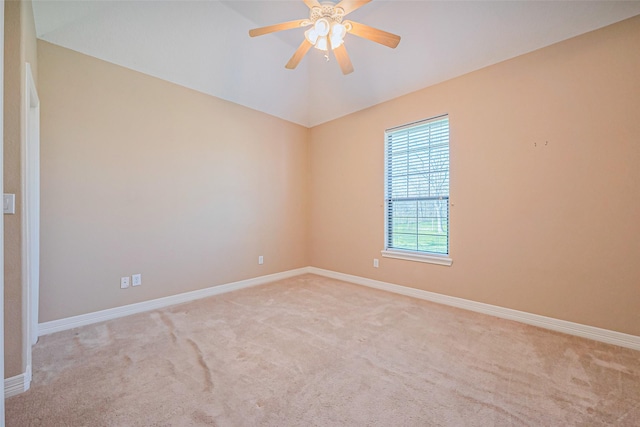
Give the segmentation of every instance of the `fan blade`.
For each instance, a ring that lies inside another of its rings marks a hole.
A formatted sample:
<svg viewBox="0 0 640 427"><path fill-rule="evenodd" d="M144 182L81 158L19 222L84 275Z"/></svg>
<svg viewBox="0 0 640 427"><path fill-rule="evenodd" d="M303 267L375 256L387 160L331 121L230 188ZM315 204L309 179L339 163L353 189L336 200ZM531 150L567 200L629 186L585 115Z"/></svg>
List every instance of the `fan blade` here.
<svg viewBox="0 0 640 427"><path fill-rule="evenodd" d="M354 71L354 69L348 54L344 45L345 44L341 44L341 45L333 50L335 57L339 64L342 71L345 75L350 73Z"/></svg>
<svg viewBox="0 0 640 427"><path fill-rule="evenodd" d="M309 50L313 45L309 42L305 38L296 51L289 61L285 66L285 68L290 69L295 69L300 62Z"/></svg>
<svg viewBox="0 0 640 427"><path fill-rule="evenodd" d="M252 37L259 36L279 31L303 27L310 24L309 19L303 19L299 20L291 21L263 27L250 30L248 34Z"/></svg>
<svg viewBox="0 0 640 427"><path fill-rule="evenodd" d="M352 12L370 2L372 0L343 0L334 7L336 8L341 8L345 11L344 15L346 15Z"/></svg>
<svg viewBox="0 0 640 427"><path fill-rule="evenodd" d="M311 9L314 7L321 7L321 4L316 0L303 0L306 5Z"/></svg>
<svg viewBox="0 0 640 427"><path fill-rule="evenodd" d="M360 23L349 21L344 21L347 28L351 25L351 29L348 30L348 32L355 35L392 48L395 48L399 44L401 37L394 34L377 29Z"/></svg>

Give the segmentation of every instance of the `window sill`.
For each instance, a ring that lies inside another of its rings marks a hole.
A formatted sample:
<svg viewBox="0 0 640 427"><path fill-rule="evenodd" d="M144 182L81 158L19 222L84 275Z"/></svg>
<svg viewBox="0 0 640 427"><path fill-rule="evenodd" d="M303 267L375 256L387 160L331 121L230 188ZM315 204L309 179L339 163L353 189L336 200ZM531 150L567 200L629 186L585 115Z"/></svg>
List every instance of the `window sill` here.
<svg viewBox="0 0 640 427"><path fill-rule="evenodd" d="M451 266L452 264L452 259L445 255L430 254L407 251L395 250L382 250L381 253L383 257L428 263L440 265Z"/></svg>

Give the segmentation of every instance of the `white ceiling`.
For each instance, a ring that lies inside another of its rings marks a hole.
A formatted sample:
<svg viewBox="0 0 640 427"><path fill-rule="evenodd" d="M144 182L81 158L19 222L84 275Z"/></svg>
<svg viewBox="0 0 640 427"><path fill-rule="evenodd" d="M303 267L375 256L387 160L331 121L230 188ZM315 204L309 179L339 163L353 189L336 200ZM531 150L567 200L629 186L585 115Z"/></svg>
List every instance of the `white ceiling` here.
<svg viewBox="0 0 640 427"><path fill-rule="evenodd" d="M344 40L356 71L344 77L333 57L328 63L320 51L312 49L295 71L283 68L303 38L303 29L298 29L252 38L247 35L251 28L308 17L308 9L301 0L221 1L88 1L33 0L37 34L40 39L285 119L309 127L325 122L379 103L630 17L640 14L640 1L401 1L375 0L350 14L348 18L403 36L399 46L393 50L348 34Z"/></svg>

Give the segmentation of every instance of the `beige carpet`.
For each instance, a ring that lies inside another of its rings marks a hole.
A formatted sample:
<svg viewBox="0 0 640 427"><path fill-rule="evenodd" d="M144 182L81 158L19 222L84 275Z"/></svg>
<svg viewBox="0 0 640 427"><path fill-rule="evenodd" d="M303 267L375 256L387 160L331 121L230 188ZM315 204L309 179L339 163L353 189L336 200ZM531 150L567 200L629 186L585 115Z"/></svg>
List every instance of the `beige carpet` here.
<svg viewBox="0 0 640 427"><path fill-rule="evenodd" d="M306 275L262 286L42 337L34 349L34 376L31 391L6 400L7 426L424 426L561 426L640 425L640 352L580 339L508 321L311 275Z"/></svg>

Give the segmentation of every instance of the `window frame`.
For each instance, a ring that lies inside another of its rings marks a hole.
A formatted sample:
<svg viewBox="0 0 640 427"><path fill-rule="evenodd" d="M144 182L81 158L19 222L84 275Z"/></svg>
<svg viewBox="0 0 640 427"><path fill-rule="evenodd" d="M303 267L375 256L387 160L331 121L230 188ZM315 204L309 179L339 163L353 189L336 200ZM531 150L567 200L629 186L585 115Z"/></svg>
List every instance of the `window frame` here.
<svg viewBox="0 0 640 427"><path fill-rule="evenodd" d="M447 114L440 115L394 127L385 130L384 139L384 245L384 249L380 252L383 257L448 266L452 265L450 238L451 203L450 202L450 180L447 201L448 205L447 214L447 254L396 248L389 246L389 226L391 222L389 204L389 185L388 181L389 167L389 144L388 135L392 132L419 126L446 118L448 122L449 137L447 142L448 146L449 165L448 169L449 179L451 170L450 159L450 153L451 141L449 115Z"/></svg>

